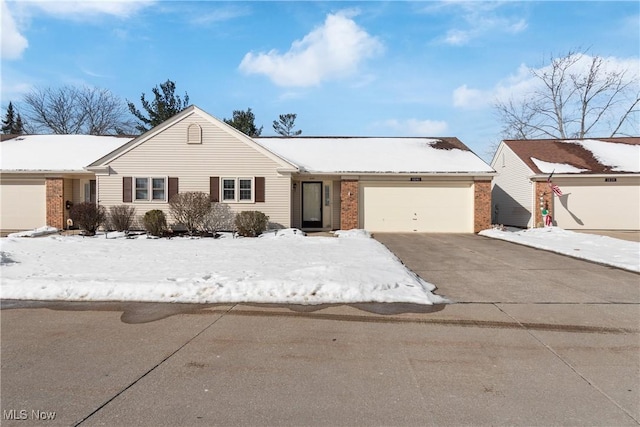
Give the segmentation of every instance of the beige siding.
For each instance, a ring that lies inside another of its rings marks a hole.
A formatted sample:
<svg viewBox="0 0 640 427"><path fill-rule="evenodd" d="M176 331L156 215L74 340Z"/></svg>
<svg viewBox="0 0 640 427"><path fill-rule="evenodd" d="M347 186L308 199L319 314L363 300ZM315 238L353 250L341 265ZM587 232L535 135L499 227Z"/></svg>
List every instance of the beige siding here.
<svg viewBox="0 0 640 427"><path fill-rule="evenodd" d="M521 227L532 227L534 219L532 214L533 192L533 184L529 178L533 173L521 159L517 157L507 145L501 144L491 165L496 170L497 174L493 179L492 186L492 223Z"/></svg>
<svg viewBox="0 0 640 427"><path fill-rule="evenodd" d="M560 187L563 196L559 197L554 194L554 200L551 214L554 220L554 224L562 228L572 230L640 230L640 176L630 177L615 177L616 182L606 182L604 177L583 177L572 178L554 178L554 183Z"/></svg>
<svg viewBox="0 0 640 427"><path fill-rule="evenodd" d="M184 119L147 140L110 163L111 172L109 176L98 175L99 203L107 207L122 204L122 178L126 176L151 177L179 177L179 192L198 191L209 193L209 177L265 177L266 203L229 203L233 211L256 210L263 211L274 225L289 227L291 211L290 202L291 181L289 176L278 174L277 170L281 165L256 149L196 114L192 114ZM168 203L154 202L133 202L139 216L152 209L162 209L168 214ZM202 127L202 144L187 144L188 127L195 123Z"/></svg>
<svg viewBox="0 0 640 427"><path fill-rule="evenodd" d="M5 231L9 231L26 230L41 227L46 225L46 192L45 181L43 177L7 177L5 174L0 180L0 230Z"/></svg>

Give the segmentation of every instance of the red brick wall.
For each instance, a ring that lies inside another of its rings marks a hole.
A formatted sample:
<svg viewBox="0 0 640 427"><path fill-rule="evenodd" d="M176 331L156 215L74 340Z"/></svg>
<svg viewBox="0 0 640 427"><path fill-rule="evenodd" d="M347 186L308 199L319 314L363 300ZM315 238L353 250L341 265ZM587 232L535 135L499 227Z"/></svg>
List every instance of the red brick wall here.
<svg viewBox="0 0 640 427"><path fill-rule="evenodd" d="M548 185L545 181L535 182L535 199L533 208L534 212L534 227L544 227L544 221L542 215L542 207L547 205L552 217L553 217L553 200L552 193Z"/></svg>
<svg viewBox="0 0 640 427"><path fill-rule="evenodd" d="M357 180L343 180L341 183L341 192L340 197L341 205L340 228L346 230L358 228L358 190L359 184Z"/></svg>
<svg viewBox="0 0 640 427"><path fill-rule="evenodd" d="M474 232L477 233L482 230L491 228L491 181L476 181L474 184Z"/></svg>
<svg viewBox="0 0 640 427"><path fill-rule="evenodd" d="M60 229L64 229L64 203L63 180L62 178L46 178L46 225Z"/></svg>

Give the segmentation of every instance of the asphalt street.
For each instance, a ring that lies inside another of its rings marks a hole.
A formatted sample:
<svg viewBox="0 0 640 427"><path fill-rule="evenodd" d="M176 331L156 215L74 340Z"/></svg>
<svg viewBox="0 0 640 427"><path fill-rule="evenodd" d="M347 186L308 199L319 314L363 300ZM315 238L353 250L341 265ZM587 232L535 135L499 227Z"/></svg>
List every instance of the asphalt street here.
<svg viewBox="0 0 640 427"><path fill-rule="evenodd" d="M640 275L507 242L471 235L388 234L375 236L417 274L438 286L437 293L456 301L448 305L369 304L325 306L218 305L2 301L1 315L1 393L2 425L161 426L337 426L518 425L617 426L640 425Z"/></svg>

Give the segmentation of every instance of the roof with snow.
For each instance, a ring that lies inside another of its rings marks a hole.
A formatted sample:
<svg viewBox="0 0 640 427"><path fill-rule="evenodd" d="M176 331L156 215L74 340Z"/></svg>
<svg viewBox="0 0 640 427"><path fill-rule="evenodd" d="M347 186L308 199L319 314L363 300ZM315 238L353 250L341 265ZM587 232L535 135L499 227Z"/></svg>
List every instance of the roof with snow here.
<svg viewBox="0 0 640 427"><path fill-rule="evenodd" d="M256 142L286 160L298 166L302 172L318 173L491 173L495 171L456 138L406 138L384 137L267 137L263 138L253 138Z"/></svg>
<svg viewBox="0 0 640 427"><path fill-rule="evenodd" d="M83 168L95 160L105 155L131 140L132 137L80 135L22 135L2 141L0 147L0 170L5 171L84 171Z"/></svg>
<svg viewBox="0 0 640 427"><path fill-rule="evenodd" d="M502 142L507 146L536 174L560 173L573 174L601 174L640 173L640 137L621 137L617 138L580 139L562 140L553 139L535 140L506 140Z"/></svg>

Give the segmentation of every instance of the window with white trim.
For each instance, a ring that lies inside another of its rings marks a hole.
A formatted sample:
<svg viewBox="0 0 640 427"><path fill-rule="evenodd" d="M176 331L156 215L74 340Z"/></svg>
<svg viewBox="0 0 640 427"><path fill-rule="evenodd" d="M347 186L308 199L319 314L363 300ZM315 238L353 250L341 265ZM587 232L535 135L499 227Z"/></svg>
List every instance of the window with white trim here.
<svg viewBox="0 0 640 427"><path fill-rule="evenodd" d="M221 200L225 202L237 202L250 203L254 201L254 178L222 178Z"/></svg>
<svg viewBox="0 0 640 427"><path fill-rule="evenodd" d="M135 185L134 190L134 201L166 201L167 187L167 177L135 177L134 180Z"/></svg>

